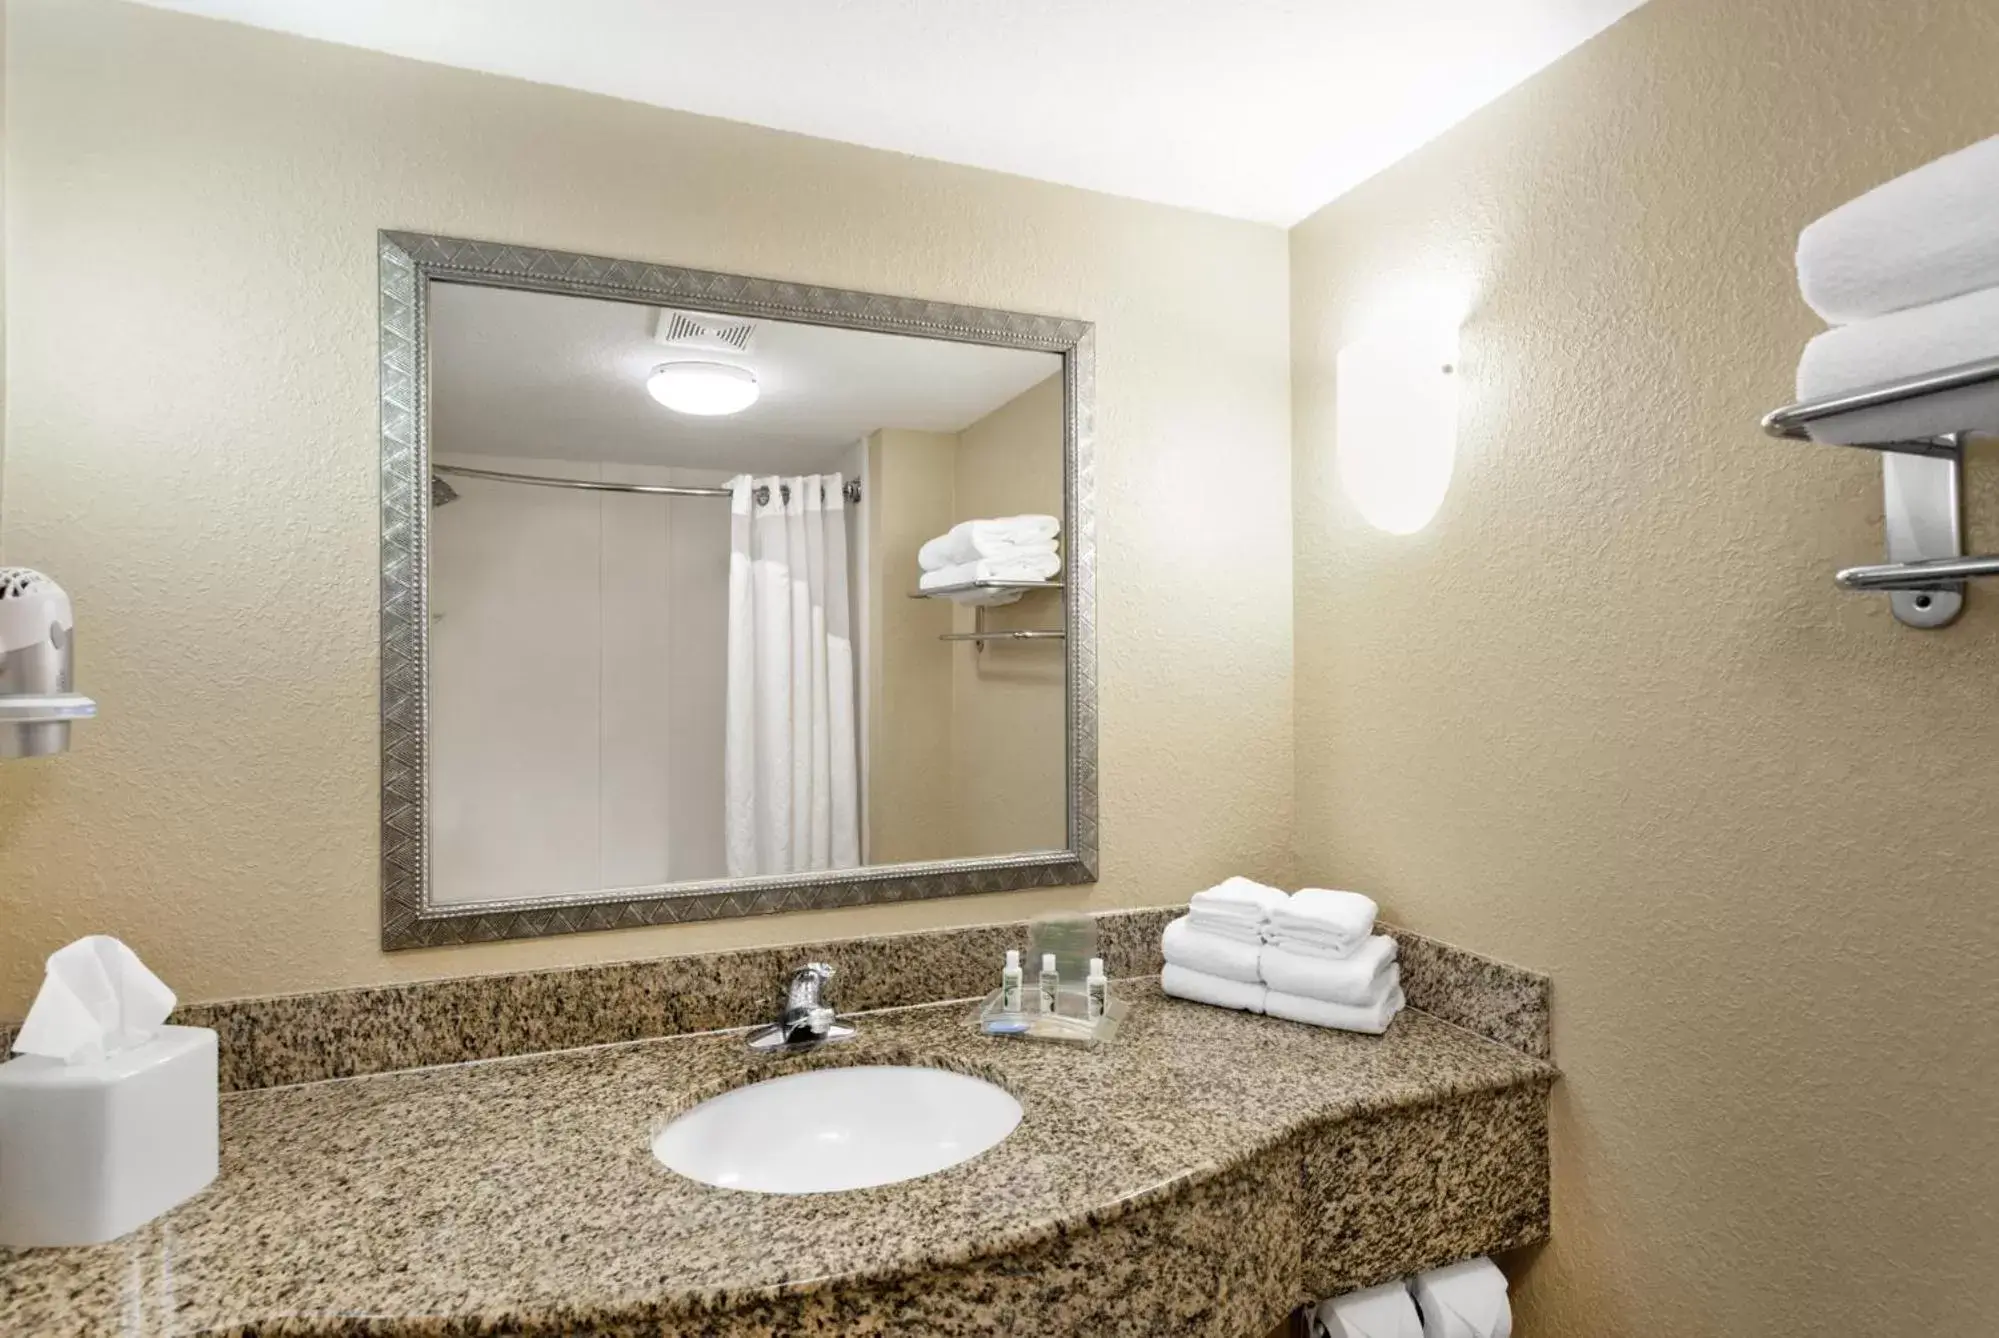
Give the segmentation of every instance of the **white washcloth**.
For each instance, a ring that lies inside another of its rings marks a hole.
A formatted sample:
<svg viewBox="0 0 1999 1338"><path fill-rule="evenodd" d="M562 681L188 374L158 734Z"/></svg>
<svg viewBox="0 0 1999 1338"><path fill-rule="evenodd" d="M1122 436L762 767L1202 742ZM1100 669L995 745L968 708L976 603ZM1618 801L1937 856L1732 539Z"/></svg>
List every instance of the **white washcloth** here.
<svg viewBox="0 0 1999 1338"><path fill-rule="evenodd" d="M1232 876L1221 883L1194 894L1190 900L1190 909L1207 915L1228 916L1254 921L1267 920L1275 908L1284 905L1290 898L1282 891L1240 876Z"/></svg>
<svg viewBox="0 0 1999 1338"><path fill-rule="evenodd" d="M1327 1028L1380 1035L1384 1032L1405 1004L1404 994L1399 984L1399 967L1391 965L1384 978L1391 982L1380 999L1367 1007L1333 1003L1298 995L1269 990L1263 1003L1263 1011L1271 1016Z"/></svg>
<svg viewBox="0 0 1999 1338"><path fill-rule="evenodd" d="M1417 1275L1410 1284L1422 1318L1423 1338L1511 1338L1512 1323L1505 1276L1489 1259L1482 1256Z"/></svg>
<svg viewBox="0 0 1999 1338"><path fill-rule="evenodd" d="M1162 951L1166 962L1218 977L1254 984L1261 981L1258 946L1201 931L1192 924L1189 917L1181 917L1168 924L1162 939Z"/></svg>
<svg viewBox="0 0 1999 1338"><path fill-rule="evenodd" d="M1297 940L1306 944L1330 949L1343 956L1357 948L1372 934L1378 908L1373 899L1358 893L1308 887L1271 909L1271 941Z"/></svg>
<svg viewBox="0 0 1999 1338"><path fill-rule="evenodd" d="M1260 983L1249 983L1227 979L1169 963L1162 970L1161 983L1163 991L1170 996L1221 1007L1259 1013L1265 1010L1266 988Z"/></svg>
<svg viewBox="0 0 1999 1338"><path fill-rule="evenodd" d="M1267 923L1205 912L1195 907L1186 916L1192 927L1203 933L1258 947L1266 941Z"/></svg>
<svg viewBox="0 0 1999 1338"><path fill-rule="evenodd" d="M1314 1338L1423 1338L1422 1322L1405 1282L1400 1280L1331 1299L1320 1304L1313 1314Z"/></svg>
<svg viewBox="0 0 1999 1338"><path fill-rule="evenodd" d="M1393 937L1373 935L1348 957L1333 959L1294 952L1280 942L1266 945L1259 954L1260 977L1273 990L1332 1003L1360 1006L1372 1005L1383 995L1382 983L1396 963L1399 948Z"/></svg>
<svg viewBox="0 0 1999 1338"><path fill-rule="evenodd" d="M1912 170L1833 210L1804 229L1797 246L1797 271L1801 291L1808 304L1830 323L1849 323L1999 285L1999 136L1994 136Z"/></svg>
<svg viewBox="0 0 1999 1338"><path fill-rule="evenodd" d="M1999 286L1938 303L1827 330L1806 344L1797 371L1797 391L1801 400L1817 399L1999 355ZM1811 436L1821 441L1845 444L1928 437L1959 430L1999 432L1999 385L1987 385L1927 397L1921 401L1846 414L1810 426Z"/></svg>
<svg viewBox="0 0 1999 1338"><path fill-rule="evenodd" d="M1032 546L1041 546L1050 552L1060 531L1060 521L1052 515L1031 514L1000 518L968 520L955 525L950 531L925 543L918 552L919 566L928 571L1004 556Z"/></svg>

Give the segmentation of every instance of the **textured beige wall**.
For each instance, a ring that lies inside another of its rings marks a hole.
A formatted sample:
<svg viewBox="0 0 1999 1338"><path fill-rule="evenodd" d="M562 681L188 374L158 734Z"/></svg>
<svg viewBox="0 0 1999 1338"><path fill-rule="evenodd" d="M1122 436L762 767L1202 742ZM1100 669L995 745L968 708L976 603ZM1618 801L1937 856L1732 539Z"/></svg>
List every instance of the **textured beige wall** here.
<svg viewBox="0 0 1999 1338"><path fill-rule="evenodd" d="M950 628L950 609L940 602L909 599L921 545L953 524L957 435L883 428L868 437L869 467L864 516L869 526L868 557L873 594L868 628L870 670L865 686L870 695L866 858L875 863L954 857L962 853L955 841L951 783L952 645L937 639Z"/></svg>
<svg viewBox="0 0 1999 1338"><path fill-rule="evenodd" d="M1287 243L1277 230L94 0L30 0L10 6L8 316L11 334L4 556L45 566L78 598L81 684L104 708L69 756L0 773L0 1017L24 1006L46 951L93 929L125 934L190 999L1003 919L1053 905L1154 903L1233 870L1283 877L1291 815ZM1086 318L1098 323L1103 881L1095 887L390 955L379 953L376 902L376 229L389 225Z"/></svg>
<svg viewBox="0 0 1999 1338"><path fill-rule="evenodd" d="M1831 571L1881 552L1879 465L1869 454L1765 440L1757 417L1786 399L1798 347L1816 328L1790 277L1793 240L1806 221L1882 179L1999 128L1999 8L1966 0L1658 0L1293 232L1299 877L1375 889L1396 921L1554 973L1558 1062L1554 1240L1527 1266L1516 1331L1534 1337L1989 1334L1999 1312L1999 759L1999 589L1978 587L1964 622L1939 634L1900 629L1882 599L1837 593ZM1379 312L1438 282L1467 291L1459 474L1438 518L1413 538L1369 531L1332 480L1335 353ZM1999 544L1999 450L1972 462L1974 543Z"/></svg>
<svg viewBox="0 0 1999 1338"><path fill-rule="evenodd" d="M956 851L968 855L1059 848L1066 842L1067 805L1065 660L1058 642L989 643L982 654L967 643L954 643L952 710L952 785ZM956 519L1062 511L1063 390L1061 375L1050 376L958 433ZM1014 604L987 609L986 626L991 629L1060 627L1063 609L1059 593L1034 591ZM955 630L974 631L976 610L954 608Z"/></svg>

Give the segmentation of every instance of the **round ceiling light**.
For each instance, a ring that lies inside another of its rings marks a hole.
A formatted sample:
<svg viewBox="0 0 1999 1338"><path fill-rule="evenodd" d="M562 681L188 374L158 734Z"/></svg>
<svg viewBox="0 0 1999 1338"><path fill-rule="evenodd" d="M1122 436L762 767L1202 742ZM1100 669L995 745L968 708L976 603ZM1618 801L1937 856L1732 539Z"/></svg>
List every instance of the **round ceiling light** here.
<svg viewBox="0 0 1999 1338"><path fill-rule="evenodd" d="M741 412L755 403L759 395L758 380L750 370L728 364L689 361L662 364L654 369L646 384L649 394L664 407L679 413L703 416L719 416Z"/></svg>

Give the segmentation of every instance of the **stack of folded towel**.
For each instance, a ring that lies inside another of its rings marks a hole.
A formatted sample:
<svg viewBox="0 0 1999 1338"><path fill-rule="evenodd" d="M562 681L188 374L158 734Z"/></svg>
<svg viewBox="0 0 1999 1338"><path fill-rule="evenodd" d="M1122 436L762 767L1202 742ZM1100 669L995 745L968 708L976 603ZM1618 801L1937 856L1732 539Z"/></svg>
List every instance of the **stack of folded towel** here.
<svg viewBox="0 0 1999 1338"><path fill-rule="evenodd" d="M1834 326L1808 343L1797 370L1797 393L1804 400L1820 399L1999 355L1999 166L1999 135L1911 171L1842 206L1806 227L1799 239L1796 271L1807 304ZM1961 430L1999 431L1999 386L1987 384L1898 405L1844 414L1810 425L1818 440L1848 444L1924 438Z"/></svg>
<svg viewBox="0 0 1999 1338"><path fill-rule="evenodd" d="M1052 579L1062 569L1057 544L1061 524L1053 515L1033 514L998 518L968 520L924 544L919 551L920 588L927 590L982 581L1040 581ZM1021 597L1020 591L974 591L952 596L958 603L989 604L1011 603Z"/></svg>
<svg viewBox="0 0 1999 1338"><path fill-rule="evenodd" d="M1161 944L1166 963L1161 986L1170 995L1218 1006L1263 1013L1266 990L1261 978L1260 957L1273 908L1289 900L1284 892L1242 877L1233 877L1190 898L1189 914L1168 924Z"/></svg>
<svg viewBox="0 0 1999 1338"><path fill-rule="evenodd" d="M1373 933L1378 906L1361 893L1306 888L1272 910L1270 930L1260 956L1261 975L1268 989L1264 1011L1271 1015L1327 1027L1380 1034L1405 1004L1397 961L1398 947L1394 938Z"/></svg>
<svg viewBox="0 0 1999 1338"><path fill-rule="evenodd" d="M1394 939L1373 933L1377 906L1362 894L1308 888L1294 896L1238 876L1192 897L1188 914L1170 923L1163 937L1162 989L1176 997L1338 1029L1381 1034L1404 1005Z"/></svg>

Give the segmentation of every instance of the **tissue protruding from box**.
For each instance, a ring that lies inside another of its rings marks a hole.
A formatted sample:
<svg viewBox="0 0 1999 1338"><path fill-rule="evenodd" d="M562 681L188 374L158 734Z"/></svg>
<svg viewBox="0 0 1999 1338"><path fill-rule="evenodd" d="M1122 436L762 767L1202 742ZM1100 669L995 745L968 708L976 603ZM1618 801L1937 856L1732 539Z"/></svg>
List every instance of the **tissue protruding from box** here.
<svg viewBox="0 0 1999 1338"><path fill-rule="evenodd" d="M85 1064L150 1040L158 1031L176 1006L176 997L126 944L114 937L94 934L68 944L47 958L43 983L13 1043L14 1052Z"/></svg>

